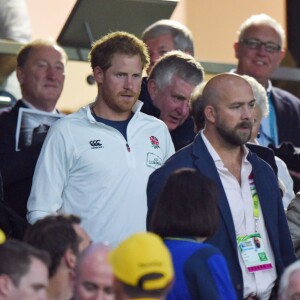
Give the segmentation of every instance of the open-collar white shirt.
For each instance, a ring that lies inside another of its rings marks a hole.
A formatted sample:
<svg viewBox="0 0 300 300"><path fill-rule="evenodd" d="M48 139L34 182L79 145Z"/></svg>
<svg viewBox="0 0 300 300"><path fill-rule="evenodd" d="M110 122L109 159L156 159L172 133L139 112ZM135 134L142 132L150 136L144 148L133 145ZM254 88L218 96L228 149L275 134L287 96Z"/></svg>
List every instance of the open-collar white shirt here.
<svg viewBox="0 0 300 300"><path fill-rule="evenodd" d="M253 201L250 188L249 177L252 171L252 164L246 159L249 152L249 150L243 145L243 154L241 170L241 186L235 176L225 167L220 157L202 131L201 130L201 135L208 150L213 159L222 183L230 208L234 224L236 236L243 235L248 235L255 232L255 222L253 214ZM242 272L244 285L244 298L251 296L255 296L262 300L266 300L269 299L272 289L274 286L277 275L274 256L268 236L265 226L263 215L260 207L259 216L258 231L261 235L266 250L273 267L271 270L262 271L251 273L247 271L239 250L237 245L238 257Z"/></svg>

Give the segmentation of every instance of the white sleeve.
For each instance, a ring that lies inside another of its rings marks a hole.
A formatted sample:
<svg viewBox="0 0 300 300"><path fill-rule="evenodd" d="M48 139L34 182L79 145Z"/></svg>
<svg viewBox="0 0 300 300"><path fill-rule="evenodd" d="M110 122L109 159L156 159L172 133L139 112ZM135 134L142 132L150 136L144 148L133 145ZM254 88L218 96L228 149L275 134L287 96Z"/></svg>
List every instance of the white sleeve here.
<svg viewBox="0 0 300 300"><path fill-rule="evenodd" d="M284 184L286 190L282 198L284 207L286 209L291 201L295 196L295 194L293 188L294 188L293 184L293 180L290 175L287 167L283 160L275 156L275 159L278 170L278 178L280 178Z"/></svg>
<svg viewBox="0 0 300 300"><path fill-rule="evenodd" d="M46 216L46 215L59 213L63 203L62 196L64 188L67 183L70 160L73 158L71 147L67 142L65 136L67 136L66 132L66 128L58 128L55 123L49 130L41 151L34 173L31 191L27 205L27 218L29 223L33 223L37 220Z"/></svg>
<svg viewBox="0 0 300 300"><path fill-rule="evenodd" d="M23 43L28 43L31 39L32 33L29 15L26 0L0 0L0 38L12 40L17 41Z"/></svg>

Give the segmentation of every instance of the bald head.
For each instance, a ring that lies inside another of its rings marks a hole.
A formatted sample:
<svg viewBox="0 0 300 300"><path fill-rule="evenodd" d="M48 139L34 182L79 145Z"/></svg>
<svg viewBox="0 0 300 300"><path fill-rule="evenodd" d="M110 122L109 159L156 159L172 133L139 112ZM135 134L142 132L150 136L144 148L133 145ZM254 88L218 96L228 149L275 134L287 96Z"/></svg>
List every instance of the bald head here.
<svg viewBox="0 0 300 300"><path fill-rule="evenodd" d="M251 136L254 114L255 101L251 86L245 79L238 75L229 73L224 73L214 77L204 86L202 93L202 106L205 119L205 131L206 135L212 142L217 144L220 143L232 147L240 146L248 142Z"/></svg>
<svg viewBox="0 0 300 300"><path fill-rule="evenodd" d="M230 95L238 90L248 90L248 92L252 94L251 87L245 79L238 75L233 73L224 73L216 76L209 80L206 84L203 90L202 94L205 105L209 104L210 105L218 105L218 103L222 102L224 97L230 97Z"/></svg>
<svg viewBox="0 0 300 300"><path fill-rule="evenodd" d="M113 276L112 269L108 261L108 255L111 249L107 245L101 244L95 244L88 247L82 254L79 258L77 264L76 269L75 292L74 299L79 300L94 299L111 300L115 299L113 291Z"/></svg>

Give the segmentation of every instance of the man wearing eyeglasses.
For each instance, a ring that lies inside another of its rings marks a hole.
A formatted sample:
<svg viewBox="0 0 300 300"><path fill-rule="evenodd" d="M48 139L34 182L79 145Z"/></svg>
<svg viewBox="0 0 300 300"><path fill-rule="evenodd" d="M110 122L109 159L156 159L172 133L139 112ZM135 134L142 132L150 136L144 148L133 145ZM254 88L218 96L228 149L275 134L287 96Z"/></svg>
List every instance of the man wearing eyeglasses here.
<svg viewBox="0 0 300 300"><path fill-rule="evenodd" d="M267 146L272 145L277 147L283 142L291 142L295 147L300 147L300 99L288 92L272 86L270 79L271 75L279 65L284 57L285 53L283 45L285 34L281 25L275 20L265 14L260 14L252 16L243 23L240 27L238 41L234 45L235 53L238 63L236 73L248 75L254 77L258 82L264 86L267 92L270 110L269 116L263 119L261 123L259 142L262 145Z"/></svg>

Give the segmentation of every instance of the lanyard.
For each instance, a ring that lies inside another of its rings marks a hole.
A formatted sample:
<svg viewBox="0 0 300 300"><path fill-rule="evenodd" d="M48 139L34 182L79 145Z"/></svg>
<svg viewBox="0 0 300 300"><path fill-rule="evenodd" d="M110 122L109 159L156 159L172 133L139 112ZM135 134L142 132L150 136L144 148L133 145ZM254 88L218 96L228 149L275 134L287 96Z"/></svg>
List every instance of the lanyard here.
<svg viewBox="0 0 300 300"><path fill-rule="evenodd" d="M255 232L258 232L259 214L260 216L259 207L259 199L257 194L255 185L254 181L253 172L251 172L251 173L249 176L249 181L250 187L253 203L253 215L255 222Z"/></svg>

